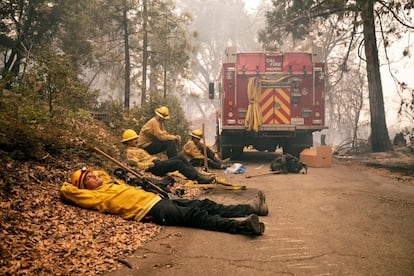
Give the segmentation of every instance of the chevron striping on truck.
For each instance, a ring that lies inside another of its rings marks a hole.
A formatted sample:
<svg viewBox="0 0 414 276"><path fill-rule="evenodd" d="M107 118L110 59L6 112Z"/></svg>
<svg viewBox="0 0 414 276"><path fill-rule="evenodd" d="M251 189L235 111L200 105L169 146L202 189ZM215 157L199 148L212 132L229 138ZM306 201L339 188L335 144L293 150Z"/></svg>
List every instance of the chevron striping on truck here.
<svg viewBox="0 0 414 276"><path fill-rule="evenodd" d="M269 88L263 90L262 93L260 103L263 121L264 124L290 124L291 113L290 102L290 93L289 89L285 88Z"/></svg>

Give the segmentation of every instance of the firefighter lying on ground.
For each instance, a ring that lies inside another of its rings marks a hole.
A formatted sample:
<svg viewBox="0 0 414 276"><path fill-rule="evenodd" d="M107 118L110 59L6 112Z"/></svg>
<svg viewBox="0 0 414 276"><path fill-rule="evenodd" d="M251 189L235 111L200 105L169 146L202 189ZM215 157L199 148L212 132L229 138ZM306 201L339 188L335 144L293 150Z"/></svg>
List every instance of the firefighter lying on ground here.
<svg viewBox="0 0 414 276"><path fill-rule="evenodd" d="M121 142L126 146L125 154L129 165L133 165L140 169L151 173L157 176L165 176L168 172L178 171L190 180L194 180L201 184L213 183L215 179L215 175L204 175L197 171L182 155L178 155L165 160L160 160L156 157L151 155L142 148L137 147L139 136L133 129L126 129L123 133Z"/></svg>
<svg viewBox="0 0 414 276"><path fill-rule="evenodd" d="M156 154L165 151L169 159L170 158L178 155L177 154L176 143L181 144L181 136L169 134L165 128L164 123L165 120L169 120L170 117L168 108L164 106L155 109L155 116L148 121L144 125L141 129L139 135L138 143L138 147L143 149L150 154Z"/></svg>
<svg viewBox="0 0 414 276"><path fill-rule="evenodd" d="M190 164L196 167L200 167L204 166L204 145L201 141L203 135L202 131L197 129L190 134L191 138L184 146L182 152L185 157L189 160ZM207 163L209 168L214 169L224 169L230 166L229 160L221 160L220 156L216 153L211 150L212 149L207 146L206 145Z"/></svg>
<svg viewBox="0 0 414 276"><path fill-rule="evenodd" d="M268 208L265 202L265 194L260 190L252 204L223 205L207 199L201 200L177 199L170 199L162 198L158 195L139 188L127 185L123 181L111 178L108 173L102 170L96 170L84 168L74 172L71 178L71 183L64 182L60 190L63 197L81 207L121 216L122 218L145 222L153 222L160 225L183 226L236 234L259 235L263 234L265 227L263 223L259 221L258 215L262 216L268 215ZM247 217L243 220L230 219L237 217Z"/></svg>

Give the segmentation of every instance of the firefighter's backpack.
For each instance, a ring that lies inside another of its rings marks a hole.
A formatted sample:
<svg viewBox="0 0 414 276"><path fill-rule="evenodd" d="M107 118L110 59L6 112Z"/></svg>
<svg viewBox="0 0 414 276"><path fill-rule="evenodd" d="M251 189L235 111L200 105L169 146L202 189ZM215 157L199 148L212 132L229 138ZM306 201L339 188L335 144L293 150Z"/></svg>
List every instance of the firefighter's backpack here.
<svg viewBox="0 0 414 276"><path fill-rule="evenodd" d="M285 174L290 173L302 173L306 174L307 172L307 168L306 164L302 162L296 157L291 154L287 153L280 156L275 159L271 162L270 167L271 171L278 171Z"/></svg>

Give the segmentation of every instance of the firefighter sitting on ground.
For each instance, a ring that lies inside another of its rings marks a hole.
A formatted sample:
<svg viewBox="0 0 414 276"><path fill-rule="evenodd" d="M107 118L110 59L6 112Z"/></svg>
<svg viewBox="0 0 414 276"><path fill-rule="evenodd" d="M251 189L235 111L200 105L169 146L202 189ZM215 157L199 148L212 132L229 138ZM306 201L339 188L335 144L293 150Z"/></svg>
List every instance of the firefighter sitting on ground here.
<svg viewBox="0 0 414 276"><path fill-rule="evenodd" d="M121 142L126 146L125 153L129 165L135 166L142 170L149 172L157 176L165 176L168 172L178 171L188 179L197 181L198 183L205 184L213 183L215 180L215 176L202 174L195 169L182 155L178 155L165 160L160 160L156 157L151 155L141 148L137 147L139 136L133 129L126 129L123 133Z"/></svg>
<svg viewBox="0 0 414 276"><path fill-rule="evenodd" d="M192 165L196 167L200 167L204 166L204 145L201 141L203 134L201 130L197 129L190 134L191 138L188 142L184 145L182 153ZM229 160L221 160L220 156L212 150L207 145L206 147L207 159L208 167L212 169L224 169L230 166Z"/></svg>
<svg viewBox="0 0 414 276"><path fill-rule="evenodd" d="M169 134L165 128L164 121L170 119L169 109L164 106L155 109L155 116L148 121L144 125L141 129L139 135L138 143L138 147L143 149L150 154L156 154L165 151L169 159L170 158L178 155L177 154L176 143L181 144L181 136Z"/></svg>
<svg viewBox="0 0 414 276"><path fill-rule="evenodd" d="M160 225L183 226L236 234L259 235L263 234L265 227L263 223L259 221L258 215L268 215L268 208L265 202L265 195L260 190L252 204L223 205L207 199L201 200L178 199L174 200L163 198L156 194L142 189L125 184L122 180L112 179L106 171L83 168L74 172L71 178L71 183L64 182L60 190L63 197L81 207L121 216L122 218L146 222L153 222ZM243 220L230 219L236 217L247 217Z"/></svg>

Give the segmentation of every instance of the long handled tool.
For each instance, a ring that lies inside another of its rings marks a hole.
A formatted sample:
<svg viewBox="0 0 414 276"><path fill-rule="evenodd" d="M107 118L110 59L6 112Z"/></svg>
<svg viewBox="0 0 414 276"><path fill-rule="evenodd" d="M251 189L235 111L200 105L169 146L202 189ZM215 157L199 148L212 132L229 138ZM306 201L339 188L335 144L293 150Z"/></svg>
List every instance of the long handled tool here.
<svg viewBox="0 0 414 276"><path fill-rule="evenodd" d="M144 178L142 175L135 171L130 168L119 161L115 159L101 150L96 147L94 147L94 150L105 157L111 161L124 169L130 173L138 178L139 180L144 181L149 185L155 190L159 192L161 194L166 194L164 193L166 192L156 185L152 183L148 179L144 179Z"/></svg>
<svg viewBox="0 0 414 276"><path fill-rule="evenodd" d="M202 125L202 134L203 142L204 158L204 169L207 173L208 169L208 162L207 157L208 159L207 153L207 149L205 137L205 131L204 122Z"/></svg>
<svg viewBox="0 0 414 276"><path fill-rule="evenodd" d="M228 184L226 185L220 183L210 184L196 184L192 181L188 181L184 186L190 188L209 189L213 189L232 190L246 190L246 186L241 186Z"/></svg>
<svg viewBox="0 0 414 276"><path fill-rule="evenodd" d="M274 174L279 174L283 172L281 171L271 171L273 172L261 173L263 174L250 175L246 175L245 178L250 178L262 176Z"/></svg>
<svg viewBox="0 0 414 276"><path fill-rule="evenodd" d="M145 180L147 184L148 184L154 189L159 192L160 195L164 195L167 193L161 189L161 188L154 184L149 180L144 178L142 175L128 167L119 161L115 159L98 148L94 146L94 150L111 161L124 169L128 172L135 176L140 180L143 181ZM188 183L185 185L186 187L199 188L203 188L207 189L212 188L219 188L231 190L244 190L247 188L244 186L240 186L227 183L224 181L218 181L218 183L216 184L200 184ZM167 196L171 198L175 198L175 196L168 192Z"/></svg>

